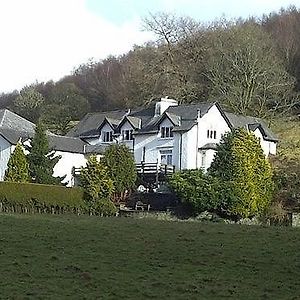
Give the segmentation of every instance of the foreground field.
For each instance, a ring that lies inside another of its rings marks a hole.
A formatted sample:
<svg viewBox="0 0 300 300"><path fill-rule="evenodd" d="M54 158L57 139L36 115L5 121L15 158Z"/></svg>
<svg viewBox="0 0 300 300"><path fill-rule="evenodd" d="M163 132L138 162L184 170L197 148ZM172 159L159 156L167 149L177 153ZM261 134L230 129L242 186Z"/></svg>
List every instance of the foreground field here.
<svg viewBox="0 0 300 300"><path fill-rule="evenodd" d="M48 216L0 215L0 252L1 278L0 283L1 299L143 299L147 298L160 299L216 299L225 297L240 299L299 299L300 291L299 271L300 267L300 230L289 228L268 228L252 226L167 222L152 220L139 220L128 218L100 218L68 216Z"/></svg>

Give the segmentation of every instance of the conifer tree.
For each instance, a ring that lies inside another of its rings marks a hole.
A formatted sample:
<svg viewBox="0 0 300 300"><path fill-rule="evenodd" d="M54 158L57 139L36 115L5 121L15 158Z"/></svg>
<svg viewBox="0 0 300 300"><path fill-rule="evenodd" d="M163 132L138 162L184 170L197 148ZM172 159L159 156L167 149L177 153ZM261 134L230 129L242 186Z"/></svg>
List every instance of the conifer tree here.
<svg viewBox="0 0 300 300"><path fill-rule="evenodd" d="M49 148L49 144L44 126L41 122L37 122L35 134L31 142L31 146L27 148L29 152L28 157L30 175L34 183L47 184L60 184L64 177L53 177L53 169L61 157L62 156L55 156L55 151L51 151Z"/></svg>
<svg viewBox="0 0 300 300"><path fill-rule="evenodd" d="M17 143L17 144L14 151L11 155L8 162L8 167L5 173L4 181L18 182L22 183L30 181L29 180L29 167L27 159L25 154L20 143Z"/></svg>
<svg viewBox="0 0 300 300"><path fill-rule="evenodd" d="M116 211L114 204L110 201L114 188L113 181L108 177L107 167L97 160L96 156L90 156L87 162L86 167L81 170L80 178L81 184L84 190L84 199L91 212L96 213L103 213L103 203L107 207L111 207L111 213L106 212L105 214L108 215L114 214Z"/></svg>
<svg viewBox="0 0 300 300"><path fill-rule="evenodd" d="M114 195L114 201L116 202L125 200L126 196L127 196L129 191L134 188L137 178L135 163L133 155L130 150L126 145L112 144L106 150L102 159L103 163L107 168L109 176L113 180L115 188Z"/></svg>
<svg viewBox="0 0 300 300"><path fill-rule="evenodd" d="M269 162L265 156L258 140L253 134L248 132L244 129L236 129L224 135L220 143L217 147L217 152L211 166L208 170L208 174L218 178L229 186L235 200L231 204L229 210L231 214L242 217L249 217L262 214L267 209L271 202L274 188L272 169Z"/></svg>

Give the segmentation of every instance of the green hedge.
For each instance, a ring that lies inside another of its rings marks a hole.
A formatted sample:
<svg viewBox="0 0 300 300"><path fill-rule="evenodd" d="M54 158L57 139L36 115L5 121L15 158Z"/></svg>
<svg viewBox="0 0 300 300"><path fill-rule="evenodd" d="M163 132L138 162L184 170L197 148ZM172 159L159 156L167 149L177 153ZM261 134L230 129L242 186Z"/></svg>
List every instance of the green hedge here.
<svg viewBox="0 0 300 300"><path fill-rule="evenodd" d="M0 210L10 212L37 212L54 213L67 212L67 211L80 213L86 211L86 206L83 197L83 191L79 188L68 188L61 186L26 183L0 182Z"/></svg>

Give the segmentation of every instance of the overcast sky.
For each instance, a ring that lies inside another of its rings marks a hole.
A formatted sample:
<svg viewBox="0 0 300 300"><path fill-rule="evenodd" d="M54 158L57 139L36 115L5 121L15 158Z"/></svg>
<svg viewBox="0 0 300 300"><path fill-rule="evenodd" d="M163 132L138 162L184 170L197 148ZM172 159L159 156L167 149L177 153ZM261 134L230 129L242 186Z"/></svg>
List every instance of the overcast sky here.
<svg viewBox="0 0 300 300"><path fill-rule="evenodd" d="M211 21L224 15L229 18L237 17L260 16L264 13L268 13L290 5L300 6L300 0L147 0L0 0L0 34L1 38L0 73L0 92L6 92L21 88L25 85L38 81L56 80L71 73L74 68L92 58L96 60L104 58L110 54L118 55L127 52L135 44L141 44L151 38L150 34L141 31L141 18L146 16L151 12L165 11L192 17L200 21Z"/></svg>

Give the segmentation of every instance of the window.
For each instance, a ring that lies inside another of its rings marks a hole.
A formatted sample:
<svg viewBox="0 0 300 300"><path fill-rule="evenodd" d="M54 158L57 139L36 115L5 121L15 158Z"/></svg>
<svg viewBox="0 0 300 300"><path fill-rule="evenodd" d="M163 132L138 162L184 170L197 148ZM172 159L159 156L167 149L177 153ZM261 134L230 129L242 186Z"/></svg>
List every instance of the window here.
<svg viewBox="0 0 300 300"><path fill-rule="evenodd" d="M217 137L217 135L216 130L207 130L207 138L210 139L216 139Z"/></svg>
<svg viewBox="0 0 300 300"><path fill-rule="evenodd" d="M103 142L112 142L113 140L113 132L111 131L106 131L108 132L104 132L102 133L103 137Z"/></svg>
<svg viewBox="0 0 300 300"><path fill-rule="evenodd" d="M161 138L166 138L173 137L173 127L161 127Z"/></svg>
<svg viewBox="0 0 300 300"><path fill-rule="evenodd" d="M122 134L123 140L128 141L133 140L133 130L122 130Z"/></svg>
<svg viewBox="0 0 300 300"><path fill-rule="evenodd" d="M170 165L172 165L172 150L161 150L160 152L161 164Z"/></svg>

